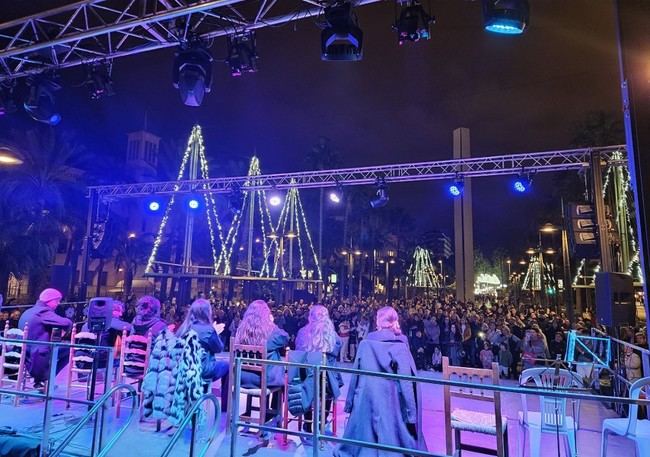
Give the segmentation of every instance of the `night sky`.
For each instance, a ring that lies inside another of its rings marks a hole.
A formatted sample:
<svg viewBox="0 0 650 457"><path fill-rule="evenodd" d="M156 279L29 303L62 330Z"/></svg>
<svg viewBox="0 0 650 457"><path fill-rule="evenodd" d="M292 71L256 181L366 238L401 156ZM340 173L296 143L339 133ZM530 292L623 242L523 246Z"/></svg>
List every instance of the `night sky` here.
<svg viewBox="0 0 650 457"><path fill-rule="evenodd" d="M357 11L364 34L364 59L356 63L320 61L320 31L311 19L257 31L260 73L233 78L225 64L216 62L213 89L200 108L185 107L171 84L173 50L164 50L117 60L113 72L116 96L97 102L89 101L84 88L65 89L61 97L62 127L78 130L88 145L106 153L124 157L127 132L142 128L146 110L149 129L167 140L185 140L195 122L203 125L208 155L217 159L250 155L256 149L265 172L305 170L303 157L320 136L329 137L342 156L344 166L359 166L452 158L452 129L462 126L471 128L472 154L478 156L569 148L576 125L591 111L605 111L620 116L620 107L613 8L611 0L531 0L531 25L523 36L498 36L483 32L480 1L443 0L431 2L436 21L430 41L399 47L390 26L394 20L394 4L389 2L361 7ZM536 176L532 195L514 196L507 178L483 178L474 182L475 240L486 252L503 245L516 256L536 237L537 211L546 201L554 176ZM420 230L439 228L451 233L453 220L452 205L443 182L392 185L390 205L404 206L415 216ZM79 68L62 71L63 81L74 86L83 80ZM225 57L225 41L222 37L211 48L215 57Z"/></svg>

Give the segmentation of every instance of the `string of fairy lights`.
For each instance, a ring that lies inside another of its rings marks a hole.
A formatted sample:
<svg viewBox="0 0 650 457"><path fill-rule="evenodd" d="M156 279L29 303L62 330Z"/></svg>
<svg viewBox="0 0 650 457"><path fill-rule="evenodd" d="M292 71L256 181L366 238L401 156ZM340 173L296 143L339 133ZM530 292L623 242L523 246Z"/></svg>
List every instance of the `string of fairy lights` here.
<svg viewBox="0 0 650 457"><path fill-rule="evenodd" d="M243 227L242 219L253 210L255 215L252 221L253 227L249 227L249 236L256 231L262 233L259 241L262 245L262 267L254 273L262 277L277 277L279 266L283 278L293 277L293 273L284 267L288 250L280 249L277 234L289 234L287 226L292 226L290 243L297 242L300 277L304 279L314 279L314 271L318 279L322 278L320 266L298 189L290 188L285 196L284 203L277 224L273 223L272 215L267 204L267 196L264 190L244 190L240 206L235 212L226 232L218 216L216 199L207 184L203 184L202 190L214 269L215 274L232 275L234 253L237 249L244 250L239 244L244 238L240 233ZM183 155L176 181L184 180L186 170L196 154L200 167L201 179L209 180L209 171L201 129L198 125L193 128ZM181 183L174 185L174 190L165 208L144 273L152 273L162 243L165 238L168 225ZM244 188L258 184L254 178L262 174L259 159L255 155L251 159ZM313 262L313 268L309 269L305 257L306 250ZM272 257L274 260L272 269L269 261Z"/></svg>
<svg viewBox="0 0 650 457"><path fill-rule="evenodd" d="M408 282L409 286L423 288L440 288L440 283L433 264L429 250L418 246L415 249L412 262L408 269L407 273Z"/></svg>

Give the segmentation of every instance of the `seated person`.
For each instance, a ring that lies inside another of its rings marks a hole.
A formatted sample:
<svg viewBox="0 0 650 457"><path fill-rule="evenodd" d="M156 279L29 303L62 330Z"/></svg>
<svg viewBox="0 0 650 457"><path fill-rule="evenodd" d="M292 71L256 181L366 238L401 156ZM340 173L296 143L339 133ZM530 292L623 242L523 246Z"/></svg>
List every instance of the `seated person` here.
<svg viewBox="0 0 650 457"><path fill-rule="evenodd" d="M289 342L289 335L274 323L273 316L266 302L262 300L254 300L248 307L244 314L236 333L234 343L238 344L260 346L265 346L268 360L280 360ZM284 367L266 365L266 382L268 387L284 386ZM241 371L241 387L248 388L261 388L261 383L260 375L256 372ZM280 411L279 404L279 398L276 394L271 401L271 410L277 411L278 415L267 413L266 422L278 420ZM262 438L266 444L268 441L269 433L263 433Z"/></svg>
<svg viewBox="0 0 650 457"><path fill-rule="evenodd" d="M345 407L345 412L350 414L343 437L345 438L426 451L421 413L422 403L419 386L415 382L389 380L375 377L352 375ZM391 307L385 307L378 310L376 319L377 331L372 332L360 343L353 367L356 369L413 376L417 375L415 364L409 348L407 339L401 332L397 312ZM334 452L335 457L378 456L378 451L347 444L340 444Z"/></svg>
<svg viewBox="0 0 650 457"><path fill-rule="evenodd" d="M177 337L182 338L191 330L196 332L200 343L205 352L202 362L202 378L207 382L211 383L228 375L229 365L228 361L219 361L215 359L215 354L223 352L224 346L219 335L223 332L225 325L217 323L213 321L212 310L210 302L205 299L199 298L192 303L184 321L176 332Z"/></svg>
<svg viewBox="0 0 650 457"><path fill-rule="evenodd" d="M292 352L291 361L313 364L322 364L322 353L326 354L328 366L335 366L341 349L341 341L329 316L328 309L320 305L313 305L310 310L307 324L299 330L296 341L296 351ZM289 378L292 383L300 383L305 394L305 398L300 399L307 404L301 406L304 411L305 422L303 424L303 431L311 433L312 410L311 405L313 401L313 375L302 370L290 370ZM326 411L330 412L332 404L340 394L340 388L343 384L341 374L337 372L327 371ZM306 443L311 443L311 440L302 440Z"/></svg>
<svg viewBox="0 0 650 457"><path fill-rule="evenodd" d="M54 329L60 329L65 333L69 332L73 325L72 321L56 314L55 310L63 298L62 293L55 289L49 288L42 291L36 304L23 313L19 321L19 328L23 329L28 324L27 340L36 341L51 341L52 334ZM26 362L29 373L34 379L34 388L42 389L45 381L49 378L51 346L29 345ZM66 365L69 359L69 348L59 348L56 364L56 371L57 375Z"/></svg>
<svg viewBox="0 0 650 457"><path fill-rule="evenodd" d="M165 329L167 328L167 324L160 316L160 301L152 296L143 296L138 301L136 307L136 315L132 323L134 335L146 336L151 332L153 341Z"/></svg>

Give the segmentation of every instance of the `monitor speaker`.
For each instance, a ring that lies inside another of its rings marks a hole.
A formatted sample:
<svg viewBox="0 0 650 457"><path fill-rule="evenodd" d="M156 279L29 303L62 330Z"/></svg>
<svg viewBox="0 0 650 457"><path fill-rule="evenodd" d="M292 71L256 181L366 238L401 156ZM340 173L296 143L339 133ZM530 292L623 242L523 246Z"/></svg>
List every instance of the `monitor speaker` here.
<svg viewBox="0 0 650 457"><path fill-rule="evenodd" d="M636 313L634 295L633 280L631 276L623 273L600 272L596 274L595 286L596 290L596 312L597 322L600 324L617 328L622 325L635 325Z"/></svg>

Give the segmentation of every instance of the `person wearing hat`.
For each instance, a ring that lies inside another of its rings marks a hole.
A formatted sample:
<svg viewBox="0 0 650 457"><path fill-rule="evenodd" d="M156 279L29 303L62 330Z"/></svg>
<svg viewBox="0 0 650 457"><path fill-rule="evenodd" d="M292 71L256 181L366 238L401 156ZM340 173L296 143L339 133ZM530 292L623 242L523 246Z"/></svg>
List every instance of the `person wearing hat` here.
<svg viewBox="0 0 650 457"><path fill-rule="evenodd" d="M23 313L19 322L19 328L23 329L27 324L28 328L27 339L33 341L50 341L53 329L61 329L66 332L70 331L73 325L72 321L55 313L56 308L62 300L63 296L59 290L49 288L42 291L36 304ZM30 374L34 379L34 388L42 388L49 375L51 347L47 346L29 345L26 364ZM69 358L69 348L60 348L58 352L56 369L57 375L66 365Z"/></svg>

